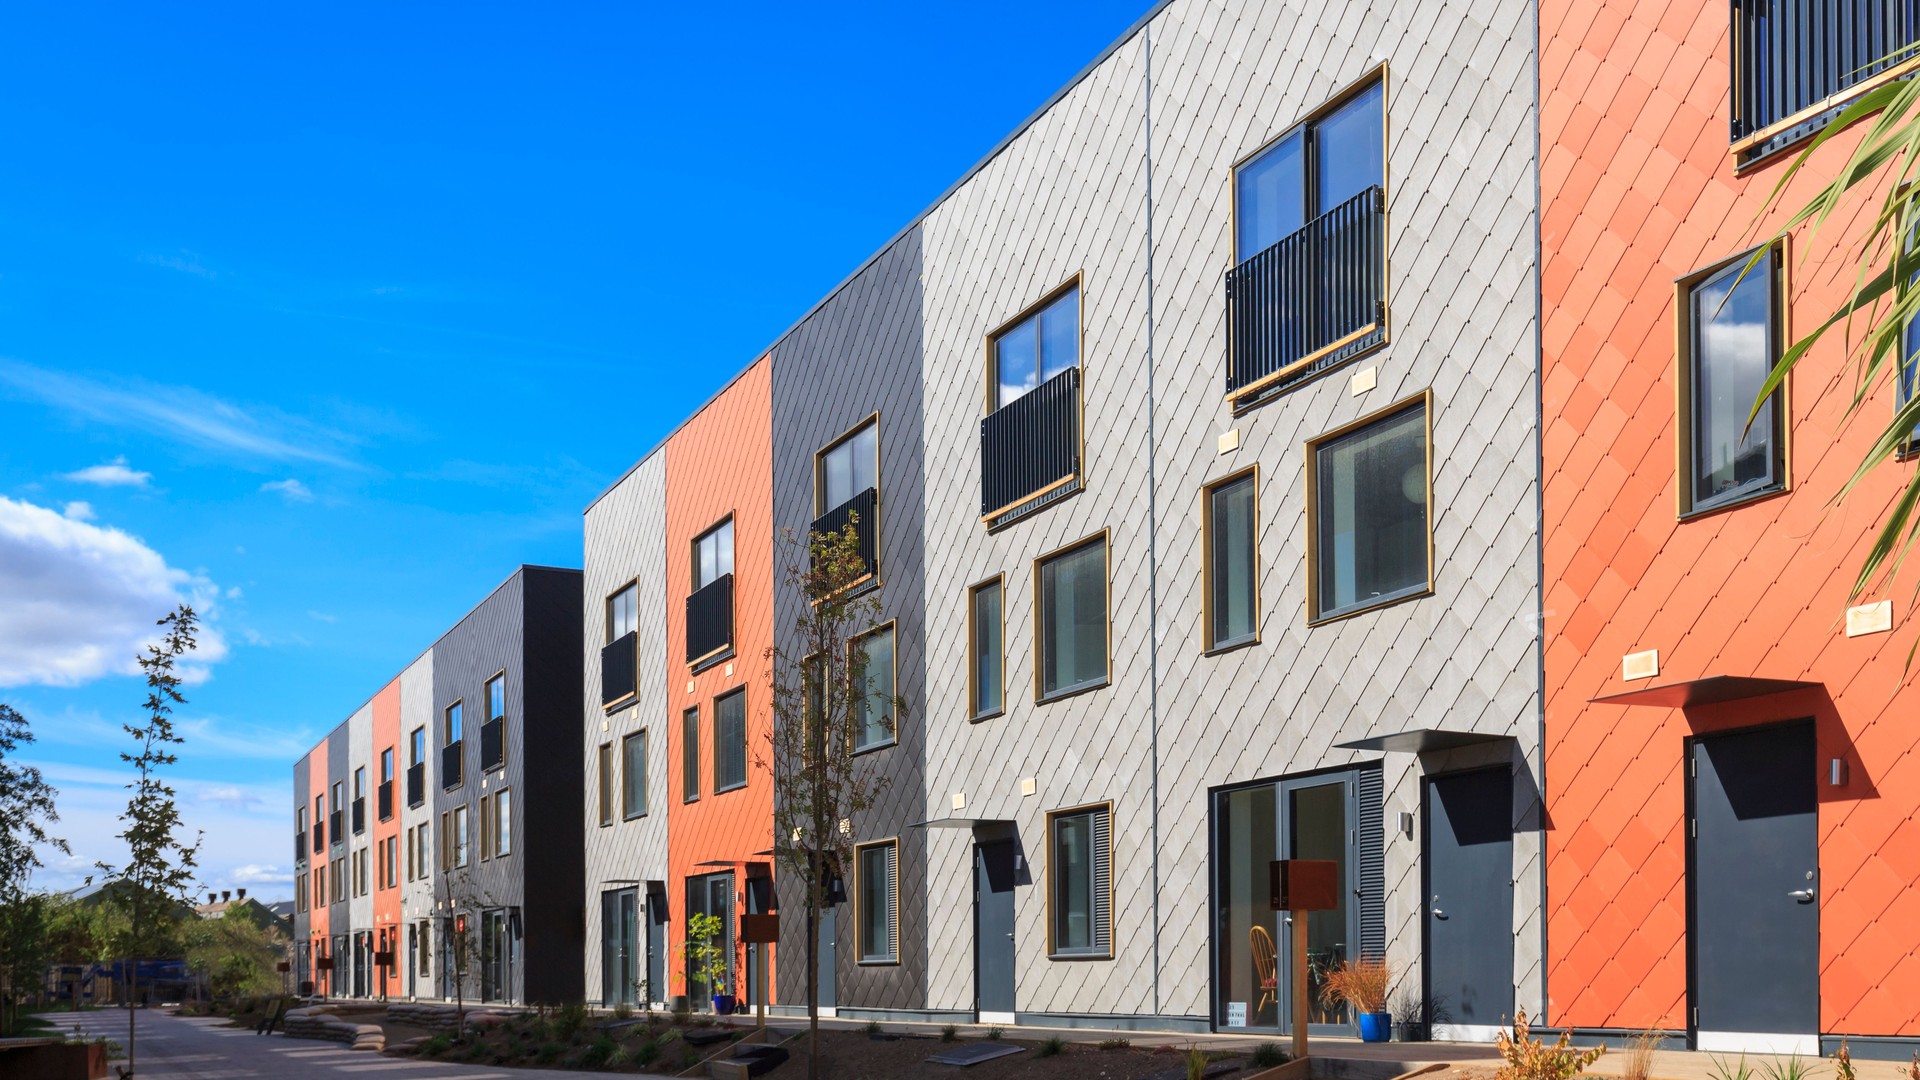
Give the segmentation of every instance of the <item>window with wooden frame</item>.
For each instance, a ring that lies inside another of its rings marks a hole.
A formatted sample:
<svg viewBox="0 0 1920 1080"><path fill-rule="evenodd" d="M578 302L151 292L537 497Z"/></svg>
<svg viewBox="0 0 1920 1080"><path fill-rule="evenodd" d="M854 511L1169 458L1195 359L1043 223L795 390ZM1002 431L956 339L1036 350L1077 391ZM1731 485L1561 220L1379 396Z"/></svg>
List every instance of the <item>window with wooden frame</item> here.
<svg viewBox="0 0 1920 1080"><path fill-rule="evenodd" d="M1679 512L1682 517L1719 509L1787 489L1787 394L1784 384L1769 395L1756 416L1752 408L1786 343L1784 248L1778 246L1744 253L1676 283L1681 323L1677 337L1679 404L1678 440Z"/></svg>
<svg viewBox="0 0 1920 1080"><path fill-rule="evenodd" d="M1920 71L1920 57L1913 51L1920 42L1920 15L1910 3L1881 0L1827 0L1811 5L1802 0L1734 0L1730 7L1730 149L1737 169L1743 169L1814 136L1840 116L1849 105L1872 90Z"/></svg>
<svg viewBox="0 0 1920 1080"><path fill-rule="evenodd" d="M743 787L747 784L747 751L746 692L744 687L715 698L713 703L714 721L714 793L718 793Z"/></svg>
<svg viewBox="0 0 1920 1080"><path fill-rule="evenodd" d="M690 550L692 591L685 601L686 662L696 671L711 666L734 654L734 519L729 516L694 539Z"/></svg>
<svg viewBox="0 0 1920 1080"><path fill-rule="evenodd" d="M612 743L604 743L599 746L597 775L598 786L599 825L610 826L614 819L614 752Z"/></svg>
<svg viewBox="0 0 1920 1080"><path fill-rule="evenodd" d="M1048 950L1050 958L1109 959L1113 956L1111 915L1113 899L1111 833L1111 802L1050 812L1047 817L1047 845Z"/></svg>
<svg viewBox="0 0 1920 1080"><path fill-rule="evenodd" d="M482 795L478 802L480 834L479 839L479 855L482 862L492 859L492 834L491 830L493 821L491 795Z"/></svg>
<svg viewBox="0 0 1920 1080"><path fill-rule="evenodd" d="M501 788L493 795L491 811L492 821L490 832L492 853L493 858L502 858L511 855L513 834L512 821L512 793L510 788Z"/></svg>
<svg viewBox="0 0 1920 1080"><path fill-rule="evenodd" d="M1259 641L1258 470L1256 466L1214 482L1205 489L1202 523L1204 648L1209 651L1220 651Z"/></svg>
<svg viewBox="0 0 1920 1080"><path fill-rule="evenodd" d="M969 687L969 719L977 721L1000 715L1004 709L1004 574L971 586L968 591Z"/></svg>
<svg viewBox="0 0 1920 1080"><path fill-rule="evenodd" d="M696 705L683 711L682 726L683 803L697 801L700 796L700 711Z"/></svg>
<svg viewBox="0 0 1920 1080"><path fill-rule="evenodd" d="M647 735L645 730L626 735L622 740L622 816L626 821L644 816L647 812Z"/></svg>
<svg viewBox="0 0 1920 1080"><path fill-rule="evenodd" d="M637 582L627 585L606 599L605 643L611 643L629 634L638 632Z"/></svg>
<svg viewBox="0 0 1920 1080"><path fill-rule="evenodd" d="M1307 444L1308 617L1310 622L1329 620L1433 592L1431 395L1423 392L1326 434Z"/></svg>
<svg viewBox="0 0 1920 1080"><path fill-rule="evenodd" d="M733 572L734 564L733 519L730 517L698 536L692 543L692 587L696 591Z"/></svg>
<svg viewBox="0 0 1920 1080"><path fill-rule="evenodd" d="M888 622L852 639L848 644L848 662L852 671L865 681L866 693L859 723L855 725L852 734L854 752L860 752L893 745L896 740L897 663L896 658L895 623Z"/></svg>
<svg viewBox="0 0 1920 1080"><path fill-rule="evenodd" d="M986 341L985 415L980 432L982 520L993 529L1079 490L1082 484L1081 373L1083 354L1081 275L1076 275L988 334Z"/></svg>
<svg viewBox="0 0 1920 1080"><path fill-rule="evenodd" d="M865 965L897 964L899 959L898 872L898 844L895 838L856 846L855 861L858 880L856 884L858 941L858 963Z"/></svg>
<svg viewBox="0 0 1920 1080"><path fill-rule="evenodd" d="M1037 703L1107 685L1110 679L1109 564L1109 535L1103 532L1035 560L1035 695Z"/></svg>
<svg viewBox="0 0 1920 1080"><path fill-rule="evenodd" d="M870 488L877 491L879 476L878 414L873 414L817 452L815 458L815 516L823 515L846 504Z"/></svg>
<svg viewBox="0 0 1920 1080"><path fill-rule="evenodd" d="M454 808L452 812L452 824L453 868L463 868L469 865L469 821L468 806L462 805Z"/></svg>

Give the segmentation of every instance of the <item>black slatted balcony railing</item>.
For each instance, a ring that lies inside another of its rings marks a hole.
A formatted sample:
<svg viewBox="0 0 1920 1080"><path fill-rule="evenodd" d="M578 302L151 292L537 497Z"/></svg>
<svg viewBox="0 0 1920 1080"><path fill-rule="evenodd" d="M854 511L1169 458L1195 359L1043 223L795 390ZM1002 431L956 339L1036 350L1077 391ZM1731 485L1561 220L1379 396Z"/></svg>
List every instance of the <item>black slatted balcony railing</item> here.
<svg viewBox="0 0 1920 1080"><path fill-rule="evenodd" d="M1080 465L1080 373L1078 368L1069 368L985 417L981 423L981 514L986 519L997 519L1027 501L1078 481Z"/></svg>
<svg viewBox="0 0 1920 1080"><path fill-rule="evenodd" d="M387 820L392 818L394 813L394 784L392 780L387 780L379 784L377 790L377 807L380 820Z"/></svg>
<svg viewBox="0 0 1920 1080"><path fill-rule="evenodd" d="M1228 271L1225 280L1229 336L1226 390L1243 405L1321 372L1384 340L1385 214L1383 188L1374 187L1342 203Z"/></svg>
<svg viewBox="0 0 1920 1080"><path fill-rule="evenodd" d="M1732 143L1746 155L1761 154L1804 136L1846 102L1835 99L1915 57L1913 47L1920 42L1920 7L1907 0L1732 0Z"/></svg>
<svg viewBox="0 0 1920 1080"><path fill-rule="evenodd" d="M858 554L862 567L860 577L871 577L877 575L877 543L878 539L877 492L876 488L868 488L814 520L810 533L820 536L835 536L851 524L855 530Z"/></svg>
<svg viewBox="0 0 1920 1080"><path fill-rule="evenodd" d="M363 796L352 800L351 807L352 829L355 836L364 833L366 824L365 816L366 802Z"/></svg>
<svg viewBox="0 0 1920 1080"><path fill-rule="evenodd" d="M329 815L329 823L328 832L331 838L331 843L336 846L343 845L345 841L344 818L344 811L336 810Z"/></svg>
<svg viewBox="0 0 1920 1080"><path fill-rule="evenodd" d="M312 851L317 854L325 850L326 823L322 820L317 820L312 834Z"/></svg>
<svg viewBox="0 0 1920 1080"><path fill-rule="evenodd" d="M307 861L307 852L308 834L304 832L297 832L295 839L295 863L303 863Z"/></svg>
<svg viewBox="0 0 1920 1080"><path fill-rule="evenodd" d="M483 772L491 771L501 767L505 761L504 731L505 727L504 717L497 717L482 725L480 734L481 740L481 763Z"/></svg>
<svg viewBox="0 0 1920 1080"><path fill-rule="evenodd" d="M603 646L601 653L602 689L603 708L631 697L637 692L637 632L630 632Z"/></svg>
<svg viewBox="0 0 1920 1080"><path fill-rule="evenodd" d="M732 644L734 578L731 573L718 578L691 594L686 601L686 618L687 659L690 664L718 656L729 650Z"/></svg>
<svg viewBox="0 0 1920 1080"><path fill-rule="evenodd" d="M424 779L424 762L409 765L406 774L407 796L407 806L412 807L418 807L423 804L425 796Z"/></svg>
<svg viewBox="0 0 1920 1080"><path fill-rule="evenodd" d="M443 746L441 754L441 776L443 787L449 789L461 784L463 779L463 740L456 740Z"/></svg>

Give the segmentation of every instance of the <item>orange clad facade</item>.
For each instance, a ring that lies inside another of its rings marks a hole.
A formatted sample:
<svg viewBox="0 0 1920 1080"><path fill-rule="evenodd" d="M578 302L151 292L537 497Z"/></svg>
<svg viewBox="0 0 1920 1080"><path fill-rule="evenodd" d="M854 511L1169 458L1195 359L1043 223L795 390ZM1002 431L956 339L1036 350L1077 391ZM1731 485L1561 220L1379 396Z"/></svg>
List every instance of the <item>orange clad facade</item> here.
<svg viewBox="0 0 1920 1080"><path fill-rule="evenodd" d="M401 969L402 909L400 885L400 793L401 682L397 677L378 692L371 703L374 789L370 828L373 839L372 897L376 952L387 956L386 963L376 961L374 987L381 996L398 993L404 973Z"/></svg>
<svg viewBox="0 0 1920 1080"><path fill-rule="evenodd" d="M309 805L321 808L310 828L328 831L327 842L313 846L309 859L309 936L307 956L308 970L316 993L331 994L332 988L329 971L321 970L316 960L330 954L330 917L329 856L332 839L328 816L334 811L329 783L329 752L331 738L321 742L306 758L309 780ZM334 737L345 738L343 731Z"/></svg>
<svg viewBox="0 0 1920 1080"><path fill-rule="evenodd" d="M1892 631L1846 636L1849 589L1884 511L1913 464L1890 463L1839 506L1832 501L1893 409L1890 389L1843 425L1856 373L1835 343L1816 350L1794 375L1786 396L1784 488L1706 513L1681 515L1683 363L1676 283L1751 249L1762 205L1798 149L1736 167L1728 136L1733 43L1725 0L1544 0L1540 7L1543 488L1549 1022L1586 1028L1691 1030L1704 1048L1713 964L1702 941L1722 914L1701 899L1714 884L1708 842L1691 820L1700 771L1693 747L1811 719L1811 769L1814 864L1801 887L1763 890L1753 903L1817 908L1817 1023L1820 1036L1920 1035L1920 790L1920 669L1905 664L1914 640L1906 591L1893 592ZM1803 331L1840 306L1857 272L1842 249L1864 223L1858 207L1832 221L1815 241L1796 235L1786 254L1780 311L1789 330ZM1832 177L1861 132L1854 130L1825 145L1783 198L1791 208ZM1623 704L1592 699L1677 684L1730 700L1675 708L1668 699ZM1626 679L1625 657L1654 652L1658 674ZM1805 687L1696 681L1715 677L1796 681ZM1763 964L1780 944L1758 934L1748 944Z"/></svg>

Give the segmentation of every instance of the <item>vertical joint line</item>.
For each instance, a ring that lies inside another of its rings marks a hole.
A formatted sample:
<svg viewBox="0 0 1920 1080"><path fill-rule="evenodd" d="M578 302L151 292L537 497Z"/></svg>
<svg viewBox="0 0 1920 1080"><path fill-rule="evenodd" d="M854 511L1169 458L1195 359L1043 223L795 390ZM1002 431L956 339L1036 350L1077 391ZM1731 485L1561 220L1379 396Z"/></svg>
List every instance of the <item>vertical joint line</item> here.
<svg viewBox="0 0 1920 1080"><path fill-rule="evenodd" d="M1158 756L1158 656L1156 454L1154 371L1154 255L1151 141L1151 19L1143 28L1144 73L1143 130L1146 205L1147 365L1148 524L1149 572L1150 718L1151 875L1153 929L1152 974L1154 1014L1161 1012L1160 965L1159 779Z"/></svg>

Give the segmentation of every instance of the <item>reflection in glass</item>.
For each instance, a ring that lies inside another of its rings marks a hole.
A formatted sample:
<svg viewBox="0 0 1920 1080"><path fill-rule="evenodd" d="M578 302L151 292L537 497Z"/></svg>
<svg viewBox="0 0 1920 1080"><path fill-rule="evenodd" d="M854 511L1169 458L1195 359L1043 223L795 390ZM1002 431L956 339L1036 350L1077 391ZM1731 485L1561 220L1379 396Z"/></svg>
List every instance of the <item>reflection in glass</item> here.
<svg viewBox="0 0 1920 1080"><path fill-rule="evenodd" d="M1317 124L1316 128L1317 200L1316 214L1323 213L1374 186L1382 184L1385 174L1383 88L1377 81Z"/></svg>
<svg viewBox="0 0 1920 1080"><path fill-rule="evenodd" d="M1696 506L1709 505L1774 485L1774 414L1778 394L1770 396L1748 426L1749 415L1776 357L1771 322L1771 283L1773 279L1773 256L1770 251L1748 271L1745 258L1737 261L1694 288L1691 297L1694 360L1693 499Z"/></svg>
<svg viewBox="0 0 1920 1080"><path fill-rule="evenodd" d="M1281 857L1279 843L1277 785L1266 784L1223 793L1216 802L1218 886L1215 948L1219 966L1216 1022L1222 1027L1235 1026L1243 1010L1228 1008L1234 1004L1243 1005L1245 1026L1277 1029L1281 1023L1280 949L1286 929L1280 913L1269 910L1269 862Z"/></svg>
<svg viewBox="0 0 1920 1080"><path fill-rule="evenodd" d="M1256 552L1254 510L1254 478L1250 475L1212 490L1209 501L1212 518L1209 526L1211 590L1210 603L1210 645L1215 648L1252 638L1256 630L1255 601Z"/></svg>
<svg viewBox="0 0 1920 1080"><path fill-rule="evenodd" d="M1053 694L1106 681L1107 613L1105 546L1101 541L1054 558L1041 566L1042 642L1042 695Z"/></svg>
<svg viewBox="0 0 1920 1080"><path fill-rule="evenodd" d="M1305 199L1303 166L1304 133L1297 131L1278 142L1241 167L1236 175L1236 261L1244 261L1304 226Z"/></svg>
<svg viewBox="0 0 1920 1080"><path fill-rule="evenodd" d="M1429 572L1426 412L1424 406L1412 408L1320 446L1315 452L1318 583L1318 613L1324 617L1424 590Z"/></svg>
<svg viewBox="0 0 1920 1080"><path fill-rule="evenodd" d="M973 589L972 601L974 716L987 715L1001 710L1003 690L1002 617L1002 587L999 580Z"/></svg>
<svg viewBox="0 0 1920 1080"><path fill-rule="evenodd" d="M1092 857L1091 814L1062 815L1055 819L1053 860L1054 906L1054 948L1056 952L1084 951L1092 948Z"/></svg>
<svg viewBox="0 0 1920 1080"><path fill-rule="evenodd" d="M1289 858L1336 861L1336 882L1348 882L1344 783L1334 783L1292 790L1289 811ZM1308 987L1313 1023L1341 1023L1347 1019L1345 1008L1321 1003L1321 989L1327 974L1348 957L1348 888L1336 889L1339 905L1333 910L1308 912Z"/></svg>
<svg viewBox="0 0 1920 1080"><path fill-rule="evenodd" d="M1079 337L1079 290L1076 285L1027 318L999 333L993 340L995 408L1005 407L1046 381L1078 365L1080 356Z"/></svg>

